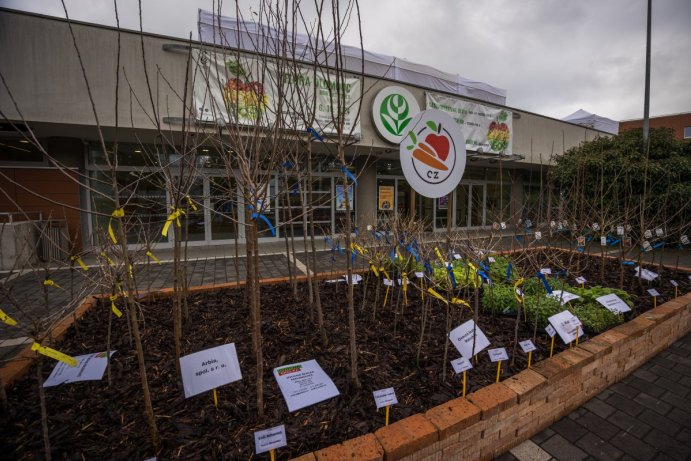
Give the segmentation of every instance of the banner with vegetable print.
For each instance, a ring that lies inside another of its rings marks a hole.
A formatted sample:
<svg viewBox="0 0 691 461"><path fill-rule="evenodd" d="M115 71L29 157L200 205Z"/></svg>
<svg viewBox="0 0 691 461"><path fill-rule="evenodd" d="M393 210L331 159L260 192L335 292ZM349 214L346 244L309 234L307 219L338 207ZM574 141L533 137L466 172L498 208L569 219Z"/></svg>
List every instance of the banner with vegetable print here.
<svg viewBox="0 0 691 461"><path fill-rule="evenodd" d="M360 80L356 78L345 78L342 82L333 75L313 71L308 69L279 67L274 62L257 59L243 55L216 53L204 50L193 50L195 119L206 122L220 121L248 125L272 126L279 121L282 129L305 131L305 119L312 115L311 105L315 104L313 128L319 133L333 134L337 132L333 121L343 115L343 134L361 135L357 107L360 97ZM339 91L341 95L339 108Z"/></svg>
<svg viewBox="0 0 691 461"><path fill-rule="evenodd" d="M461 127L466 140L466 149L474 151L480 150L484 153L492 153L504 155L512 155L512 113L508 110L484 105L436 93L426 92L426 109L438 109L452 116Z"/></svg>

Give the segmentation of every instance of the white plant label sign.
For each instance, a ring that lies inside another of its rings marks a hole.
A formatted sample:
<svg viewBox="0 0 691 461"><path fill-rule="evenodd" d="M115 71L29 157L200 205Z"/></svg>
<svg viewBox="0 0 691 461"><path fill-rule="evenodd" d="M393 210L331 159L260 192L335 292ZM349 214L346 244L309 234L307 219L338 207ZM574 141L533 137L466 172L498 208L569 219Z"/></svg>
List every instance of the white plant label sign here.
<svg viewBox="0 0 691 461"><path fill-rule="evenodd" d="M652 238L652 234L653 235L651 230L645 230L644 235L645 238L648 239Z"/></svg>
<svg viewBox="0 0 691 461"><path fill-rule="evenodd" d="M670 279L670 284L674 287L678 287L679 285L677 281L672 279Z"/></svg>
<svg viewBox="0 0 691 461"><path fill-rule="evenodd" d="M551 337L553 337L556 335L556 331L552 325L550 324L548 324L545 329L546 333Z"/></svg>
<svg viewBox="0 0 691 461"><path fill-rule="evenodd" d="M655 297L660 296L660 294L656 289L652 288L653 289L648 289L647 291L649 295Z"/></svg>
<svg viewBox="0 0 691 461"><path fill-rule="evenodd" d="M617 294L611 293L613 294L604 295L595 299L606 308L612 312L617 313L623 313L631 311L631 310L627 303L622 300Z"/></svg>
<svg viewBox="0 0 691 461"><path fill-rule="evenodd" d="M424 278L424 272L415 272L415 276L420 279Z"/></svg>
<svg viewBox="0 0 691 461"><path fill-rule="evenodd" d="M642 244L644 252L645 251L650 251L652 248L649 241L648 240L644 240Z"/></svg>
<svg viewBox="0 0 691 461"><path fill-rule="evenodd" d="M580 320L567 310L565 310L548 318L549 323L553 326L556 331L566 345L576 339L576 333L579 337L584 334Z"/></svg>
<svg viewBox="0 0 691 461"><path fill-rule="evenodd" d="M542 233L540 231L536 231L534 237L535 235L535 240L541 240L542 236Z"/></svg>
<svg viewBox="0 0 691 461"><path fill-rule="evenodd" d="M491 362L494 362L508 360L508 354L505 348L494 348L496 349L492 349L488 350L488 352Z"/></svg>
<svg viewBox="0 0 691 461"><path fill-rule="evenodd" d="M687 245L691 242L690 241L687 235L682 235L680 239L680 240L683 245Z"/></svg>
<svg viewBox="0 0 691 461"><path fill-rule="evenodd" d="M540 271L541 274L546 275L551 275L552 273L552 272L551 268L541 268Z"/></svg>
<svg viewBox="0 0 691 461"><path fill-rule="evenodd" d="M527 340L521 341L520 340L519 344L524 353L528 353L536 350L536 347L532 341L532 340L528 339Z"/></svg>
<svg viewBox="0 0 691 461"><path fill-rule="evenodd" d="M468 360L489 346L490 342L482 331L477 327L472 319L471 319L457 327L449 333L449 338L462 356ZM475 340L475 346L473 349L473 343Z"/></svg>
<svg viewBox="0 0 691 461"><path fill-rule="evenodd" d="M548 293L547 296L549 298L554 298L559 299L561 305L564 305L573 300L580 298L580 296L566 291L560 290L553 290L552 294Z"/></svg>
<svg viewBox="0 0 691 461"><path fill-rule="evenodd" d="M393 405L398 403L394 388L390 386L390 388L383 389L374 391L373 394L375 402L377 409Z"/></svg>
<svg viewBox="0 0 691 461"><path fill-rule="evenodd" d="M585 284L587 281L585 277L581 276L577 277L576 277L575 281L579 284Z"/></svg>
<svg viewBox="0 0 691 461"><path fill-rule="evenodd" d="M637 266L635 269L636 276L644 280L648 281L652 281L659 276L658 275L658 274L647 269L642 269L641 271L641 268Z"/></svg>
<svg viewBox="0 0 691 461"><path fill-rule="evenodd" d="M392 280L385 278L384 277L383 282L384 286L394 286L394 284L393 280Z"/></svg>
<svg viewBox="0 0 691 461"><path fill-rule="evenodd" d="M600 242L601 246L606 246L607 244L607 238L606 236L602 236L600 239Z"/></svg>
<svg viewBox="0 0 691 461"><path fill-rule="evenodd" d="M283 447L287 445L287 438L284 424L275 427L255 432L254 434L255 444L255 450L256 454L260 454Z"/></svg>
<svg viewBox="0 0 691 461"><path fill-rule="evenodd" d="M488 261L488 263L495 263L496 261L494 257L489 256L487 259Z"/></svg>
<svg viewBox="0 0 691 461"><path fill-rule="evenodd" d="M319 365L316 360L311 360L303 362L296 363L274 368L273 373L288 407L289 412L293 412L339 395L339 392L332 380Z"/></svg>
<svg viewBox="0 0 691 461"><path fill-rule="evenodd" d="M599 224L596 221L594 224L593 222L592 228L594 231L598 231L600 228Z"/></svg>
<svg viewBox="0 0 691 461"><path fill-rule="evenodd" d="M180 366L185 397L188 398L238 380L242 379L241 372L234 343L230 343L180 357Z"/></svg>
<svg viewBox="0 0 691 461"><path fill-rule="evenodd" d="M618 236L623 236L625 232L624 231L624 227L622 226L617 226L616 231L616 232Z"/></svg>
<svg viewBox="0 0 691 461"><path fill-rule="evenodd" d="M473 368L471 362L467 358L461 357L451 361L451 364L456 374L462 373Z"/></svg>
<svg viewBox="0 0 691 461"><path fill-rule="evenodd" d="M405 136L400 143L400 161L402 170L407 181L416 192L425 197L432 198L438 198L447 195L457 187L464 173L466 162L465 138L460 127L450 115L437 109L428 109L417 114L407 127Z"/></svg>
<svg viewBox="0 0 691 461"><path fill-rule="evenodd" d="M655 231L657 237L659 238L664 236L664 232L662 228L657 228Z"/></svg>
<svg viewBox="0 0 691 461"><path fill-rule="evenodd" d="M76 356L73 358L78 361L76 366L72 367L63 362L58 361L50 375L43 383L44 388L81 381L92 381L101 380L106 369L108 360L107 356L107 352L100 352ZM110 357L117 351L110 351Z"/></svg>
<svg viewBox="0 0 691 461"><path fill-rule="evenodd" d="M506 230L507 227L506 222L502 222L500 223L500 227L502 230Z"/></svg>

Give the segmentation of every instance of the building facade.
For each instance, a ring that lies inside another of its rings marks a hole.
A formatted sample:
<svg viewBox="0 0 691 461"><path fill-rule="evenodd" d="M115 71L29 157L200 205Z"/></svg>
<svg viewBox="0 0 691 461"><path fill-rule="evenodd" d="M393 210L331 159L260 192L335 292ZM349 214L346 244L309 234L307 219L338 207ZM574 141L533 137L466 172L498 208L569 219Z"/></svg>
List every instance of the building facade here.
<svg viewBox="0 0 691 461"><path fill-rule="evenodd" d="M649 120L649 124L650 128L671 128L674 132L676 138L680 140L687 140L691 139L691 112L687 113L683 113L651 117ZM634 120L630 120L619 122L619 132L627 131L628 130L643 127L643 119L638 119Z"/></svg>
<svg viewBox="0 0 691 461"><path fill-rule="evenodd" d="M72 23L81 58L80 63L66 20L0 9L0 67L9 89L0 91L0 107L6 119L0 128L1 213L34 212L66 221L72 239L82 248L98 246L113 207L110 184L112 170L103 152L118 142L116 178L124 194L127 216L134 215L158 237L150 244L164 248L172 245L172 233L162 238L159 232L170 213L171 194L164 184L172 178L161 172L161 137L171 145L185 144L184 124L193 123L197 139L218 131L218 126L199 117L191 121L178 100L186 87L192 95L189 41L121 30L119 58L117 29L82 23ZM360 86L358 130L346 149L351 174L358 180L352 197L353 220L360 229L394 215L412 216L425 223L429 231L456 229L480 229L501 222L517 224L520 220L544 218L536 209L549 206L545 197L545 173L553 157L574 146L608 133L502 105L419 85L368 75L348 75ZM421 110L432 107L458 114L473 106L478 113L499 115L490 130L511 132L489 135L491 145L502 151L509 143L510 151L494 152L482 143L467 145L467 164L461 183L450 196L432 200L416 195L401 173L398 143L388 140L377 119L382 95L392 88L407 93ZM243 239L247 205L240 194L242 175L229 172L220 160L224 147L198 140L196 174L187 190L196 210L188 209L184 231L191 245L215 245ZM341 232L344 214L342 171L329 146L329 133L323 129L325 141L314 145L312 193L306 200L314 205L314 218L318 233L328 235ZM284 170L265 171L270 178L261 209L267 223L259 237L278 240L290 227L283 224L301 214L300 196L307 188L295 185ZM147 237L134 230L128 237L131 244L139 244ZM301 236L302 227L299 223L289 231ZM176 163L168 153L165 161ZM197 41L192 48L204 48ZM119 78L119 94L114 93Z"/></svg>

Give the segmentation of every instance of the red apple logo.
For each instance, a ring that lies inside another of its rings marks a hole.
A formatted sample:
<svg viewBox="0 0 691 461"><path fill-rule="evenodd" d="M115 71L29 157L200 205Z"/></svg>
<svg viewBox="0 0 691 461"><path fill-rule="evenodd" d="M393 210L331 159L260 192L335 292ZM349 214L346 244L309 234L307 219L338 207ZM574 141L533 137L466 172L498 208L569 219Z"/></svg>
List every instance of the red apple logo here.
<svg viewBox="0 0 691 461"><path fill-rule="evenodd" d="M508 125L504 122L508 116L505 111L501 111L497 118L497 121L492 121L488 128L487 138L491 148L496 152L503 152L508 147L510 132Z"/></svg>
<svg viewBox="0 0 691 461"><path fill-rule="evenodd" d="M450 150L450 143L448 138L444 135L440 134L442 126L432 121L429 121L425 124L434 132L427 135L424 140L418 143L416 135L411 131L409 132L413 145L406 146L408 150L413 150L413 157L426 165L441 171L448 171L449 169L445 162L448 157Z"/></svg>

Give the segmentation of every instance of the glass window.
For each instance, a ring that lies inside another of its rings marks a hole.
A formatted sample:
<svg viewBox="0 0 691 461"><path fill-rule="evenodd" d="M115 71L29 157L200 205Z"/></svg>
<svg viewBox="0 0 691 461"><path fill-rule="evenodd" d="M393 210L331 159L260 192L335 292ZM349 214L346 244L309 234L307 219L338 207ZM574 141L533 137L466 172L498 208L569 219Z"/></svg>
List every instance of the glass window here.
<svg viewBox="0 0 691 461"><path fill-rule="evenodd" d="M683 134L683 139L691 139L691 127L684 127Z"/></svg>
<svg viewBox="0 0 691 461"><path fill-rule="evenodd" d="M20 163L31 162L29 163L43 162L43 154L29 142L25 140L0 140L0 162L5 162Z"/></svg>
<svg viewBox="0 0 691 461"><path fill-rule="evenodd" d="M455 201L456 215L456 226L461 227L467 227L469 223L468 222L468 203L469 191L470 185L464 184L460 184L456 189L456 197Z"/></svg>
<svg viewBox="0 0 691 461"><path fill-rule="evenodd" d="M223 240L236 238L238 229L237 221L238 217L238 200L235 179L224 176L209 176L210 194L210 213L211 235L211 240Z"/></svg>
<svg viewBox="0 0 691 461"><path fill-rule="evenodd" d="M511 186L510 184L487 184L486 214L486 219L488 224L505 221L510 218L510 208Z"/></svg>

